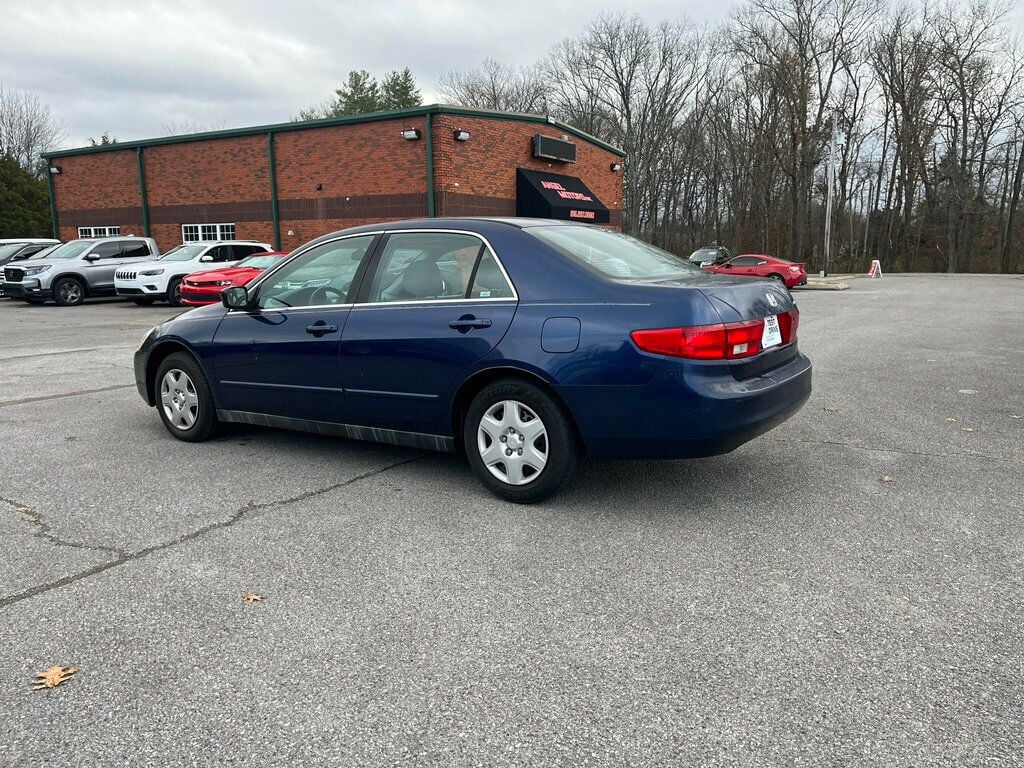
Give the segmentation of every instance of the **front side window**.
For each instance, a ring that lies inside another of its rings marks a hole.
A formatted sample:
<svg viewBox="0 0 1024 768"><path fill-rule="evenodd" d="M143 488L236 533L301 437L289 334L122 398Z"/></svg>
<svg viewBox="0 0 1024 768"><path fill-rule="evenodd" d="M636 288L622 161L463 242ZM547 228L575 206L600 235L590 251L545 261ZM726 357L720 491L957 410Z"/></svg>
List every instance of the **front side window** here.
<svg viewBox="0 0 1024 768"><path fill-rule="evenodd" d="M511 290L481 239L471 235L439 232L395 233L388 238L367 299L370 303L465 299L475 291L478 297L489 291L501 292L506 296L511 295ZM475 280L476 271L485 264L489 265L479 281ZM501 286L493 275L496 270L500 279ZM484 285L484 277L494 285ZM486 253L487 260L480 259Z"/></svg>
<svg viewBox="0 0 1024 768"><path fill-rule="evenodd" d="M642 280L695 277L704 273L696 264L632 237L608 230L581 226L537 226L524 230L563 254L606 277L619 280Z"/></svg>
<svg viewBox="0 0 1024 768"><path fill-rule="evenodd" d="M78 238L96 238L113 236L117 236L121 234L120 230L120 226L101 226L97 227L78 227Z"/></svg>
<svg viewBox="0 0 1024 768"><path fill-rule="evenodd" d="M328 242L311 249L278 270L257 287L256 306L262 309L276 309L293 307L318 306L348 303L352 282L361 263L375 239L376 235L365 235Z"/></svg>
<svg viewBox="0 0 1024 768"><path fill-rule="evenodd" d="M749 257L736 257L729 262L732 266L737 267L753 266L759 263L757 258Z"/></svg>
<svg viewBox="0 0 1024 768"><path fill-rule="evenodd" d="M99 244L92 250L91 255L96 256L102 259L121 257L123 245L121 242L108 242Z"/></svg>

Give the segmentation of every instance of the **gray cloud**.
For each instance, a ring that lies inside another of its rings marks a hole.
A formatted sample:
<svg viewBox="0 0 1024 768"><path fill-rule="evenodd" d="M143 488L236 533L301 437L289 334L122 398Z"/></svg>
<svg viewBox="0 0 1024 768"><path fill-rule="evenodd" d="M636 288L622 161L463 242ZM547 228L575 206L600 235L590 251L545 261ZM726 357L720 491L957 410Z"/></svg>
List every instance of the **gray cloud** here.
<svg viewBox="0 0 1024 768"><path fill-rule="evenodd" d="M353 69L365 69L378 75L409 65L429 102L435 99L437 79L450 70L475 67L487 56L512 64L532 64L560 40L575 35L599 14L624 8L609 1L558 3L528 0L512 3L445 0L430 3L304 0L288 3L252 0L144 2L117 0L4 0L4 41L0 49L0 79L5 86L34 92L66 125L68 146L78 146L106 131L123 140L160 136L169 122L231 127L285 121L302 108L324 101ZM653 21L689 15L696 22L714 21L726 15L729 5L711 0L696 0L684 6L664 0L638 0L628 9Z"/></svg>

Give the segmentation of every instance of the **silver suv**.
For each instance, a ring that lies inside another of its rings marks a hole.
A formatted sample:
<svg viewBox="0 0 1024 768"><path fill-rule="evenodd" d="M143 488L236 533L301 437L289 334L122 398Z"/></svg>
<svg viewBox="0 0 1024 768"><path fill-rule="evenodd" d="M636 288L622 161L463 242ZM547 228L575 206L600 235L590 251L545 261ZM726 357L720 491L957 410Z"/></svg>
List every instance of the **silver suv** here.
<svg viewBox="0 0 1024 768"><path fill-rule="evenodd" d="M153 238L126 236L72 240L48 252L43 259L32 259L14 266L4 267L4 289L9 296L40 304L50 299L62 306L79 305L85 298L115 295L114 274L119 266L150 260L160 252Z"/></svg>

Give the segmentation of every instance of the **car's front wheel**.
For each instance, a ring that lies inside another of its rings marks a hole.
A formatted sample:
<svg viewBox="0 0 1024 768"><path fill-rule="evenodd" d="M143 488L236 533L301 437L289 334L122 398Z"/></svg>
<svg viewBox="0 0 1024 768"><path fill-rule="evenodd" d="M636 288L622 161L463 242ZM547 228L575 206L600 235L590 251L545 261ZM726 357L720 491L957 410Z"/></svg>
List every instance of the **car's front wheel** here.
<svg viewBox="0 0 1024 768"><path fill-rule="evenodd" d="M139 306L146 306L151 305L154 301L154 299L149 297L134 297L129 299L131 302Z"/></svg>
<svg viewBox="0 0 1024 768"><path fill-rule="evenodd" d="M561 404L541 388L527 381L510 379L495 382L484 388L470 404L463 427L463 440L469 463L483 484L499 498L518 503L537 503L552 496L575 477L581 464L581 450L573 424Z"/></svg>
<svg viewBox="0 0 1024 768"><path fill-rule="evenodd" d="M184 306L181 297L181 286L182 278L178 278L176 279L172 279L168 287L166 297L169 304L175 307L179 307Z"/></svg>
<svg viewBox="0 0 1024 768"><path fill-rule="evenodd" d="M75 306L81 304L84 300L86 293L85 287L82 282L74 278L67 277L58 279L53 286L53 294L55 302L61 306Z"/></svg>
<svg viewBox="0 0 1024 768"><path fill-rule="evenodd" d="M165 427L175 437L186 442L201 442L213 436L218 425L214 402L205 376L199 364L189 354L175 353L166 358L158 367L154 383L158 410Z"/></svg>

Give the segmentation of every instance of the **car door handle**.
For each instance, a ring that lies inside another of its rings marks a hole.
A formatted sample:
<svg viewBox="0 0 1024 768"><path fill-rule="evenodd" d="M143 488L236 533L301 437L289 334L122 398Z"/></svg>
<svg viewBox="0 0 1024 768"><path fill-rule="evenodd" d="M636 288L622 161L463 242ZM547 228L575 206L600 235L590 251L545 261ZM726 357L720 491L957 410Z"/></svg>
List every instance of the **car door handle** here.
<svg viewBox="0 0 1024 768"><path fill-rule="evenodd" d="M486 318L464 317L450 322L449 327L463 332L467 332L472 329L486 328L492 326L492 321Z"/></svg>
<svg viewBox="0 0 1024 768"><path fill-rule="evenodd" d="M324 335L338 332L338 326L334 325L328 325L323 321L319 321L306 327L306 332L318 338Z"/></svg>

